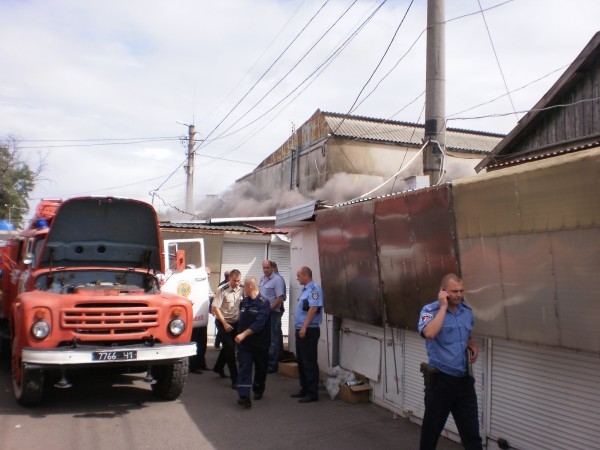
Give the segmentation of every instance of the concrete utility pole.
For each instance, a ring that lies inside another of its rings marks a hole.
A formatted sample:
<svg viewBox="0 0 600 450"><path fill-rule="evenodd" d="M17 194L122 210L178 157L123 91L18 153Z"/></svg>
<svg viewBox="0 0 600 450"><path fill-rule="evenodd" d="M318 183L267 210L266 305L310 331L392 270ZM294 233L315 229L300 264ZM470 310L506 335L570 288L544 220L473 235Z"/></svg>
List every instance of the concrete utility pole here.
<svg viewBox="0 0 600 450"><path fill-rule="evenodd" d="M425 131L424 142L432 141L425 148L423 154L423 169L424 175L428 175L431 186L437 184L440 178L443 155L441 149L445 149L446 136L445 111L445 0L428 0L427 17L426 83Z"/></svg>
<svg viewBox="0 0 600 450"><path fill-rule="evenodd" d="M186 212L193 214L194 213L193 198L193 188L194 184L193 180L194 168L194 156L195 134L195 125L188 125L189 133L188 141L187 160L187 165L185 166L186 172L186 200L185 204Z"/></svg>

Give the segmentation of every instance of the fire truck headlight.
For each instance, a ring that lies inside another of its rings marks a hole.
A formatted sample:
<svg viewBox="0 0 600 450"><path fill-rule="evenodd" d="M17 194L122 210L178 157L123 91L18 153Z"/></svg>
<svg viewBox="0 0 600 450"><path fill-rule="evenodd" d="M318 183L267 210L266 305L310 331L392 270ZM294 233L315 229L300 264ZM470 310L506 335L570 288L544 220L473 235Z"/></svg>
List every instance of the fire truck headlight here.
<svg viewBox="0 0 600 450"><path fill-rule="evenodd" d="M31 330L31 334L37 339L44 339L49 335L50 331L50 326L47 322L43 321L37 321L32 325Z"/></svg>
<svg viewBox="0 0 600 450"><path fill-rule="evenodd" d="M179 318L175 318L170 322L169 327L170 332L174 335L177 336L181 335L185 330L186 328L185 321Z"/></svg>

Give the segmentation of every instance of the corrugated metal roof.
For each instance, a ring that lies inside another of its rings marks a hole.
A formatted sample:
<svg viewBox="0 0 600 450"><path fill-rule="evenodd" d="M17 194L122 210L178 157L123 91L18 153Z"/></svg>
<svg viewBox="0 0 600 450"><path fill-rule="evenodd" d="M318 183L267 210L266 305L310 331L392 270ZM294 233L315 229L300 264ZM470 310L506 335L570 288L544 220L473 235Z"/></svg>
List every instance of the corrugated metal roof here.
<svg viewBox="0 0 600 450"><path fill-rule="evenodd" d="M391 142L418 146L422 145L424 134L424 126L405 122L389 121L378 119L329 113L323 113L330 128L335 136L340 136L357 139L372 140L383 142ZM471 152L484 154L492 151L495 146L502 140L503 135L487 133L480 133L472 131L449 128L446 132L446 147L450 150Z"/></svg>
<svg viewBox="0 0 600 450"><path fill-rule="evenodd" d="M261 230L256 227L243 224L215 224L191 223L179 222L175 223L171 222L159 222L159 228L193 229L212 231L231 231L235 232L262 233Z"/></svg>
<svg viewBox="0 0 600 450"><path fill-rule="evenodd" d="M275 226L285 226L296 227L305 225L309 221L314 221L314 215L316 210L329 207L325 202L318 200L315 200L283 209L277 210Z"/></svg>

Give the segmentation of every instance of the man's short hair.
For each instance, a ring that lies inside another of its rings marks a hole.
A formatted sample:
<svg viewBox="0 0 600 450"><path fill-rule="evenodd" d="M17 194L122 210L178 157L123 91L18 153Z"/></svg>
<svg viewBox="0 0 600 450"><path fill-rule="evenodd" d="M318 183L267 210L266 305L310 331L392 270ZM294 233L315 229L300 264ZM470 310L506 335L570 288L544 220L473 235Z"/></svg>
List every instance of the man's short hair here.
<svg viewBox="0 0 600 450"><path fill-rule="evenodd" d="M454 281L460 283L464 282L463 281L459 276L453 273L447 273L442 279L441 283L441 287L444 288L446 287L449 281Z"/></svg>

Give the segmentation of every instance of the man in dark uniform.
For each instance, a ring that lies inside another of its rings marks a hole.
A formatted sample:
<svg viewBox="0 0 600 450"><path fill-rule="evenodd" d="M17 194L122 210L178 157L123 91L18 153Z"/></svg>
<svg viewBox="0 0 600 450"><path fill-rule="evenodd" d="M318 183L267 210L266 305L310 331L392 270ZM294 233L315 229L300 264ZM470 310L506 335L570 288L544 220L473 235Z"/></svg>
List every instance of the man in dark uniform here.
<svg viewBox="0 0 600 450"><path fill-rule="evenodd" d="M319 375L318 356L317 352L320 335L320 324L322 320L323 294L321 287L313 281L311 269L305 266L297 271L297 280L303 287L294 316L296 333L296 355L298 362L298 366L300 382L300 392L291 395L292 398L299 398L299 403L306 403L318 400Z"/></svg>
<svg viewBox="0 0 600 450"><path fill-rule="evenodd" d="M423 307L420 314L418 329L422 337L427 338L426 345L429 361L423 369L425 377L425 412L422 424L420 446L420 450L434 450L449 414L452 414L460 435L464 448L470 450L482 450L482 441L479 430L477 399L472 375L469 372L469 364L474 363L478 355L478 349L471 336L474 321L471 309L463 300L464 287L462 279L454 274L448 274L442 280L438 300Z"/></svg>
<svg viewBox="0 0 600 450"><path fill-rule="evenodd" d="M239 367L237 388L238 392L238 404L247 408L251 407L250 390L254 393L253 400L261 400L265 389L268 364L271 332L270 325L271 308L269 303L259 292L258 281L254 278L250 277L245 279L243 287L245 297L241 300L238 327L239 333L236 337L238 363ZM252 378L252 372L254 364L254 382Z"/></svg>

